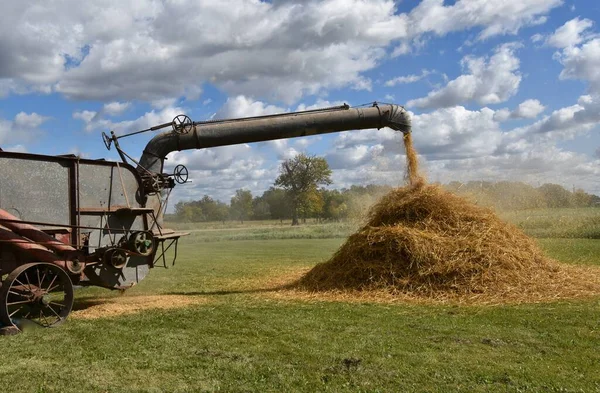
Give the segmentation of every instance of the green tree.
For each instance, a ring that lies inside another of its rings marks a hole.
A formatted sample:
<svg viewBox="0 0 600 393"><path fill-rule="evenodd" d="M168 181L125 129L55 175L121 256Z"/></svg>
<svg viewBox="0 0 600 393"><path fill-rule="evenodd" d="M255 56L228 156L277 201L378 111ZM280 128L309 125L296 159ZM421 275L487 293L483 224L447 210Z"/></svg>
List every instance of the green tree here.
<svg viewBox="0 0 600 393"><path fill-rule="evenodd" d="M543 195L546 201L548 207L552 208L556 208L571 207L571 192L567 190L563 187L559 185L555 184L545 184L537 188Z"/></svg>
<svg viewBox="0 0 600 393"><path fill-rule="evenodd" d="M252 215L252 206L253 198L251 193L249 190L237 189L235 195L231 198L230 210L232 218L236 219L243 223L245 220L249 219Z"/></svg>
<svg viewBox="0 0 600 393"><path fill-rule="evenodd" d="M206 221L225 221L229 214L229 207L225 203L212 199L210 196L206 195L199 201L196 202L202 210Z"/></svg>
<svg viewBox="0 0 600 393"><path fill-rule="evenodd" d="M347 217L348 209L346 202L346 196L338 190L323 190L321 193L323 197L324 202L323 213L322 215L325 220L331 220L338 221Z"/></svg>
<svg viewBox="0 0 600 393"><path fill-rule="evenodd" d="M592 205L592 196L581 189L575 189L572 195L572 205L576 207L587 207Z"/></svg>
<svg viewBox="0 0 600 393"><path fill-rule="evenodd" d="M262 197L255 197L253 201L253 211L252 218L255 220L266 220L271 218L270 207L266 200Z"/></svg>
<svg viewBox="0 0 600 393"><path fill-rule="evenodd" d="M299 154L293 158L285 161L281 164L280 170L280 174L275 182L275 186L280 186L285 189L290 201L292 213L292 225L299 225L298 217L301 212L306 216L307 209L310 206L319 185L327 185L332 183L331 178L331 170L327 162L324 158Z"/></svg>
<svg viewBox="0 0 600 393"><path fill-rule="evenodd" d="M187 202L179 201L175 206L175 214L178 221L187 222L198 222L203 221L204 217L201 207L197 205L195 201Z"/></svg>
<svg viewBox="0 0 600 393"><path fill-rule="evenodd" d="M261 198L269 205L270 219L277 219L281 221L287 218L291 217L291 209L288 197L284 189L271 187L270 189L264 192Z"/></svg>

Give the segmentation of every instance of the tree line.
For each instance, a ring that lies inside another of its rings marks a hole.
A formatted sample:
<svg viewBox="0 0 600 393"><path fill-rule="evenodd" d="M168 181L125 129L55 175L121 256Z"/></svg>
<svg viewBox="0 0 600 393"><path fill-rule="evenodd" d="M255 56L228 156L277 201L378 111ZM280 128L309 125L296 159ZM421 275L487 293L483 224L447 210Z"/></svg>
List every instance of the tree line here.
<svg viewBox="0 0 600 393"><path fill-rule="evenodd" d="M337 190L323 187L332 184L330 167L324 158L302 154L283 162L273 186L259 196L254 196L250 190L238 189L228 204L215 200L207 195L196 201L180 201L175 206L175 213L167 216L168 220L184 222L199 222L236 220L242 222L249 220L291 220L293 226L312 218L321 221L338 221L362 217L373 203L390 190L391 186L367 185L355 185L347 189ZM516 210L538 208L583 207L593 206L600 207L600 197L586 193L581 189L568 190L557 184L546 184L536 187L520 182L490 182L479 181L466 183L452 182L444 186L454 193L467 195L478 204L493 207L502 210Z"/></svg>
<svg viewBox="0 0 600 393"><path fill-rule="evenodd" d="M535 187L525 183L504 181L498 182L476 181L466 183L452 182L444 186L454 193L468 195L480 205L490 206L500 210L519 210L543 208L600 207L600 196L590 194L581 189L569 190L560 185L548 183Z"/></svg>

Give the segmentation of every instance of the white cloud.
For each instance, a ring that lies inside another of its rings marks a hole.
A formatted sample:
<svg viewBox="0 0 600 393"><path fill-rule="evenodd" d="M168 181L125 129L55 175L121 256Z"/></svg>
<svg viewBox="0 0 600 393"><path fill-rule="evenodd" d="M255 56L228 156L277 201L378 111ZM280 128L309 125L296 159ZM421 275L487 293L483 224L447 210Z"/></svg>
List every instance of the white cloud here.
<svg viewBox="0 0 600 393"><path fill-rule="evenodd" d="M461 64L468 73L464 74L449 82L445 87L431 92L425 97L409 101L407 105L422 108L435 108L448 107L474 101L482 105L501 103L516 93L520 84L522 77L519 71L520 63L514 52L520 46L516 44L503 44L495 49L494 53L490 58L467 56L462 59Z"/></svg>
<svg viewBox="0 0 600 393"><path fill-rule="evenodd" d="M509 109L505 108L501 108L503 109L496 110L494 114L493 119L498 122L502 122L506 121L511 118L512 113Z"/></svg>
<svg viewBox="0 0 600 393"><path fill-rule="evenodd" d="M72 117L75 119L81 120L85 122L86 124L91 123L92 120L96 117L97 113L96 111L82 110L84 111L78 111L73 113Z"/></svg>
<svg viewBox="0 0 600 393"><path fill-rule="evenodd" d="M557 57L564 67L560 74L560 79L578 79L588 81L593 92L600 92L600 61L600 38L596 38L584 43L580 46L573 46L565 48Z"/></svg>
<svg viewBox="0 0 600 393"><path fill-rule="evenodd" d="M520 104L513 113L513 117L515 118L532 119L537 117L541 113L545 110L545 106L541 104L539 100L535 99L528 99Z"/></svg>
<svg viewBox="0 0 600 393"><path fill-rule="evenodd" d="M131 106L132 105L128 102L118 102L114 101L106 104L103 107L102 112L110 116L115 116L121 114Z"/></svg>
<svg viewBox="0 0 600 393"><path fill-rule="evenodd" d="M554 111L549 115L538 121L530 125L517 129L514 133L520 136L525 135L529 135L546 140L569 139L582 132L587 132L600 123L600 96L596 95L592 96L586 95L580 97L577 104L568 107L564 107Z"/></svg>
<svg viewBox="0 0 600 393"><path fill-rule="evenodd" d="M260 101L256 101L248 97L241 95L232 98L228 98L226 102L217 112L215 118L221 119L249 117L273 114L286 112L286 109L264 103Z"/></svg>
<svg viewBox="0 0 600 393"><path fill-rule="evenodd" d="M560 27L551 35L546 40L546 44L559 48L564 48L580 44L589 35L585 32L593 26L593 21L586 19L574 18Z"/></svg>
<svg viewBox="0 0 600 393"><path fill-rule="evenodd" d="M49 119L49 117L43 116L36 113L35 112L28 114L24 112L20 112L15 116L13 124L13 128L19 129L30 128L37 128L42 124Z"/></svg>
<svg viewBox="0 0 600 393"><path fill-rule="evenodd" d="M562 0L530 0L526 1L516 0L497 1L481 0L460 0L451 5L444 5L444 0L423 0L410 14L409 32L415 34L427 32L432 32L438 35L444 35L450 32L470 29L476 27L484 28L478 35L478 39L486 39L496 35L515 34L523 27L540 24L546 21L545 15L552 9L563 4Z"/></svg>
<svg viewBox="0 0 600 393"><path fill-rule="evenodd" d="M431 70L423 69L420 75L412 74L406 76L402 76L396 77L385 82L384 86L392 87L399 84L404 84L413 83L419 81L427 76L431 74Z"/></svg>
<svg viewBox="0 0 600 393"><path fill-rule="evenodd" d="M536 33L530 37L530 40L534 43L536 43L541 41L545 38L544 37L542 34Z"/></svg>
<svg viewBox="0 0 600 393"><path fill-rule="evenodd" d="M408 42L404 41L403 41L398 45L396 46L392 52L391 57L395 58L396 57L408 54L412 52L412 50L411 46Z"/></svg>
<svg viewBox="0 0 600 393"><path fill-rule="evenodd" d="M36 138L41 132L38 127L51 118L34 112L30 113L20 112L11 120L0 118L0 144L6 144L22 142L28 142ZM19 144L11 147L2 147L6 150L18 151L22 151L26 148L23 145Z"/></svg>
<svg viewBox="0 0 600 393"><path fill-rule="evenodd" d="M397 2L390 0L257 1L239 0L203 1L184 0L169 2L154 0L100 0L87 2L84 8L76 0L65 0L57 3L10 2L3 10L3 18L12 22L0 27L0 49L4 55L0 60L0 95L30 91L57 92L74 99L113 101L142 100L155 103L158 109L175 105L174 97L192 99L199 97L203 83L211 83L231 94L281 100L290 105L306 95L344 87L369 90L372 82L363 75L378 66L394 44L393 56L409 53L411 46L421 46L429 33L444 35L450 32L478 28L480 38L515 33L523 27L543 22L543 17L562 0L497 1L477 0L460 0L445 6L443 0L424 0L409 12L399 13Z"/></svg>
<svg viewBox="0 0 600 393"><path fill-rule="evenodd" d="M539 100L535 99L528 99L517 106L512 112L505 108L497 110L494 115L494 119L499 122L503 122L510 119L534 119L541 113L545 110L545 106L541 104Z"/></svg>
<svg viewBox="0 0 600 393"><path fill-rule="evenodd" d="M117 134L123 134L149 128L161 124L172 121L179 114L185 113L184 109L177 107L167 107L159 111L153 110L133 120L128 120L117 122L107 119L99 112L90 111L86 110L73 113L72 117L83 121L85 125L84 131L89 133L97 131L105 131L103 132L113 131Z"/></svg>
<svg viewBox="0 0 600 393"><path fill-rule="evenodd" d="M443 108L426 114L413 115L413 139L423 165L431 181L508 180L524 181L536 185L547 182L580 187L590 192L600 192L600 159L592 159L587 155L573 152L557 147L557 141L590 134L591 127L599 122L600 111L594 109L596 102L593 97L584 96L576 106L564 108L531 125L506 131L501 129L496 116L498 112L484 107L480 110L468 110L462 107ZM333 172L337 187L368 183L397 184L401 182L405 159L401 139L385 129L350 132L337 135L335 148L327 154L340 168ZM384 147L372 156L368 154L370 147ZM529 115L534 112L524 112Z"/></svg>

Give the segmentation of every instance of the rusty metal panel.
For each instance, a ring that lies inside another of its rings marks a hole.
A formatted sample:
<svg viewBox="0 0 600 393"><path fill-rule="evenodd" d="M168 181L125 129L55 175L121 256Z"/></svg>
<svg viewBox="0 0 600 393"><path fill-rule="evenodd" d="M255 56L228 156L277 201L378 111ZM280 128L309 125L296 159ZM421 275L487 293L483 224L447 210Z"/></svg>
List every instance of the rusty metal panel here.
<svg viewBox="0 0 600 393"><path fill-rule="evenodd" d="M36 160L24 158L0 157L0 163L3 173L0 179L0 207L23 220L46 222L62 225L70 223L69 176L69 167L61 162Z"/></svg>
<svg viewBox="0 0 600 393"><path fill-rule="evenodd" d="M81 163L79 167L79 201L81 209L92 208L106 209L107 210L116 207L140 207L136 197L139 186L138 181L134 174L129 168L121 166L95 165L87 163Z"/></svg>

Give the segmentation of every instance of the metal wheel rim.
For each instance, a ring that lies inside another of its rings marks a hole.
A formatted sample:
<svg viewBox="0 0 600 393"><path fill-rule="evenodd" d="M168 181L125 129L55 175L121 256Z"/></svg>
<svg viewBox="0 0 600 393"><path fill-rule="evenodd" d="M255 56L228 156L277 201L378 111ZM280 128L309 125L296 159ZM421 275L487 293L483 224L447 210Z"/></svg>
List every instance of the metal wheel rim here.
<svg viewBox="0 0 600 393"><path fill-rule="evenodd" d="M31 263L20 266L10 273L0 288L0 318L5 325L19 328L28 323L33 323L42 327L55 327L64 322L72 309L74 297L73 287L70 277L63 269L55 265L47 263Z"/></svg>

